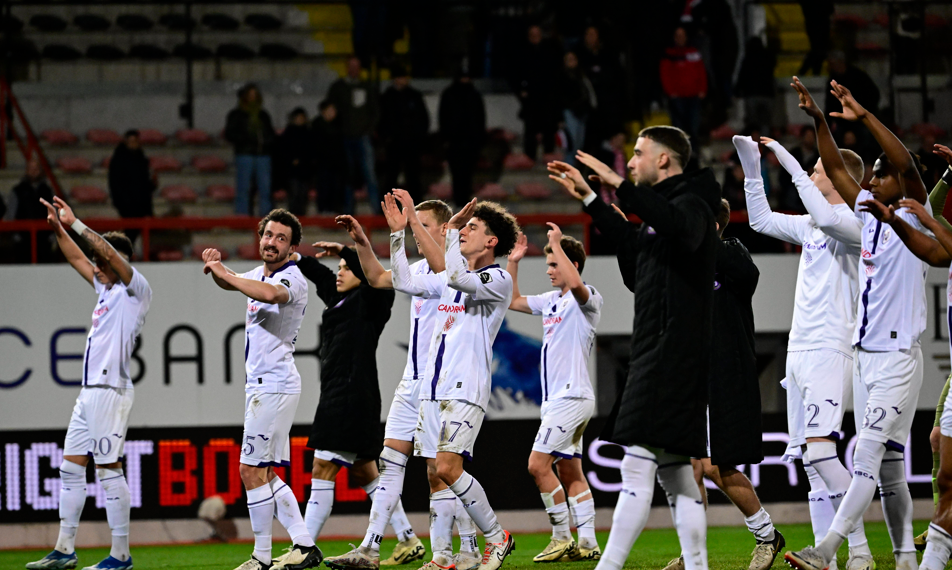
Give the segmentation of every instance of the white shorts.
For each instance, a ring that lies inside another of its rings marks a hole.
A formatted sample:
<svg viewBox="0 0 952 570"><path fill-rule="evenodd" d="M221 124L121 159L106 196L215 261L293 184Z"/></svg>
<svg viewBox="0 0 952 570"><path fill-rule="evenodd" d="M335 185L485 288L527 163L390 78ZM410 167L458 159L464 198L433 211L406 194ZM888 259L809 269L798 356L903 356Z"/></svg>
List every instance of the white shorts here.
<svg viewBox="0 0 952 570"><path fill-rule="evenodd" d="M244 427L240 463L257 467L282 466L290 466L290 441L289 434L301 394L267 393L246 393Z"/></svg>
<svg viewBox="0 0 952 570"><path fill-rule="evenodd" d="M82 388L75 404L69 424L64 444L64 455L92 456L95 464L106 465L118 462L122 459L129 418L134 399L134 390L92 386Z"/></svg>
<svg viewBox="0 0 952 570"><path fill-rule="evenodd" d="M420 400L416 427L413 439L414 449L414 455L426 458L435 458L439 444L439 439L441 423L440 416L440 402L433 400Z"/></svg>
<svg viewBox="0 0 952 570"><path fill-rule="evenodd" d="M910 432L923 378L923 360L920 346L916 346L909 350L886 352L870 352L860 349L854 350L856 366L854 373L853 391L859 437L883 443L892 450L903 451ZM865 410L861 415L859 410Z"/></svg>
<svg viewBox="0 0 952 570"><path fill-rule="evenodd" d="M386 422L384 438L410 442L414 440L418 422L420 405L420 399L414 396L407 396L403 385L408 380L401 380L401 387L396 390Z"/></svg>
<svg viewBox="0 0 952 570"><path fill-rule="evenodd" d="M320 459L331 462L340 466L349 468L352 467L357 459L358 453L356 452L339 451L319 450L314 450L314 458Z"/></svg>
<svg viewBox="0 0 952 570"><path fill-rule="evenodd" d="M475 442L485 415L484 410L478 406L462 400L443 400L439 402L440 416L440 435L437 451L459 454L468 460L473 460Z"/></svg>
<svg viewBox="0 0 952 570"><path fill-rule="evenodd" d="M594 414L595 404L594 400L577 398L561 398L543 402L541 409L541 424L533 445L532 450L540 453L549 454L561 459L571 459L575 457L582 458L583 442L583 434L591 418Z"/></svg>
<svg viewBox="0 0 952 570"><path fill-rule="evenodd" d="M852 395L853 358L836 350L828 349L787 352L786 365L788 427L791 445L804 445L807 438L824 438L841 439L844 410Z"/></svg>

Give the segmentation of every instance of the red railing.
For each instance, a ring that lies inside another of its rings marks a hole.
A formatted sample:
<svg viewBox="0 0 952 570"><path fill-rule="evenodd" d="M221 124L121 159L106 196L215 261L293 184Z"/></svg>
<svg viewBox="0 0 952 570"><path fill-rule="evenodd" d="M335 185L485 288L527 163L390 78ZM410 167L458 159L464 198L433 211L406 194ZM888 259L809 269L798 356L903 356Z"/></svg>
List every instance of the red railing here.
<svg viewBox="0 0 952 570"><path fill-rule="evenodd" d="M39 159L42 168L56 195L64 197L62 190L41 146L8 83L5 78L0 78L0 168L7 168L7 133L11 134L19 149L28 162L34 152ZM19 119L25 133L26 141L23 140L14 123L14 119ZM9 116L8 108L13 111Z"/></svg>

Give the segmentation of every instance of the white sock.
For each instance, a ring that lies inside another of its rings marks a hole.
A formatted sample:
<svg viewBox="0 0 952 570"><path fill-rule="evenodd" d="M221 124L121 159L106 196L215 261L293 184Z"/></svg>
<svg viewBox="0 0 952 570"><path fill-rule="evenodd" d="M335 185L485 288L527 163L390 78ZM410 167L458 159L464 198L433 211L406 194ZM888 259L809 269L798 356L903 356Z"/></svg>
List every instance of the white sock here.
<svg viewBox="0 0 952 570"><path fill-rule="evenodd" d="M613 522L605 549L595 570L620 570L624 565L636 540L645 527L650 511L653 496L657 466L655 455L646 449L635 446L628 447L621 464L622 486L613 515Z"/></svg>
<svg viewBox="0 0 952 570"><path fill-rule="evenodd" d="M388 522L392 521L391 516L400 502L400 496L403 488L407 456L389 447L385 447L380 456L380 474L373 497L369 523L366 534L361 546L379 553L380 543Z"/></svg>
<svg viewBox="0 0 952 570"><path fill-rule="evenodd" d="M676 517L675 524L682 550L685 570L708 570L708 561L706 543L706 513L700 491L694 478L694 472L689 458L662 453L658 455L658 480L665 492L674 498Z"/></svg>
<svg viewBox="0 0 952 570"><path fill-rule="evenodd" d="M560 540L571 540L570 522L567 502L556 503L555 495L564 489L559 485L550 492L544 492L540 493L544 505L552 527L552 538Z"/></svg>
<svg viewBox="0 0 952 570"><path fill-rule="evenodd" d="M919 570L944 570L952 554L952 537L943 529L934 523L930 523L928 531L927 544Z"/></svg>
<svg viewBox="0 0 952 570"><path fill-rule="evenodd" d="M286 530L292 539L292 544L308 547L314 546L315 542L310 536L300 511L299 505L293 492L287 484L282 481L279 477L275 476L270 482L275 502L275 516Z"/></svg>
<svg viewBox="0 0 952 570"><path fill-rule="evenodd" d="M809 498L809 507L812 526L815 540L814 544L818 544L827 534L835 514L835 510L829 500L828 491L824 489L819 491L811 491L808 496Z"/></svg>
<svg viewBox="0 0 952 570"><path fill-rule="evenodd" d="M129 533L131 501L129 489L122 469L96 468L97 476L101 487L104 491L106 496L106 508L107 519L112 535L112 547L110 555L120 561L127 561L131 556L129 546Z"/></svg>
<svg viewBox="0 0 952 570"><path fill-rule="evenodd" d="M838 509L851 483L852 479L848 471L838 458L835 442L812 442L807 444L807 456L811 464L822 480L829 493L829 497L834 510ZM855 528L849 533L848 540L851 554L872 556L865 534L864 524L861 516Z"/></svg>
<svg viewBox="0 0 952 570"><path fill-rule="evenodd" d="M247 490L247 501L252 529L255 537L254 556L260 561L270 564L272 547L272 520L275 510L273 493L269 485L263 485L258 488Z"/></svg>
<svg viewBox="0 0 952 570"><path fill-rule="evenodd" d="M415 536L414 532L402 505L402 499L398 499L396 506L390 516L389 522L396 534L399 542L405 542ZM362 487L373 501L376 490L380 483L380 476L368 485ZM400 492L402 497L403 480L400 481Z"/></svg>
<svg viewBox="0 0 952 570"><path fill-rule="evenodd" d="M306 506L304 518L306 528L311 539L316 541L321 531L323 526L330 514L334 503L335 487L335 481L326 481L318 479L312 479L310 495Z"/></svg>
<svg viewBox="0 0 952 570"><path fill-rule="evenodd" d="M598 545L595 533L595 507L592 499L590 490L587 490L573 497L568 497L568 504L577 529L579 538L578 542L580 546L587 548L596 548ZM586 495L588 495L587 499L583 500Z"/></svg>
<svg viewBox="0 0 952 570"><path fill-rule="evenodd" d="M59 507L60 525L59 536L55 548L59 552L66 554L74 553L76 535L81 515L87 498L86 491L86 470L83 466L64 460L60 467L61 486Z"/></svg>
<svg viewBox="0 0 952 570"><path fill-rule="evenodd" d="M913 509L911 496L905 479L904 460L902 452L887 450L884 455L879 474L879 484L881 501L887 527L893 546L898 568L901 562L906 565L910 560L916 561L912 523L913 517Z"/></svg>
<svg viewBox="0 0 952 570"><path fill-rule="evenodd" d="M457 481L450 486L454 493L459 498L477 526L483 533L485 540L489 543L501 543L505 536L503 530L497 521L496 516L489 503L484 489L476 479L464 471Z"/></svg>
<svg viewBox="0 0 952 570"><path fill-rule="evenodd" d="M452 563L452 545L453 524L457 510L458 499L451 489L447 488L430 495L430 543L435 562L443 567ZM442 559L437 559L438 555Z"/></svg>
<svg viewBox="0 0 952 570"><path fill-rule="evenodd" d="M875 493L877 477L885 449L882 443L860 437L854 451L854 465L853 476L850 486L837 511L829 532L817 548L826 561L830 561L846 537L862 518Z"/></svg>
<svg viewBox="0 0 952 570"><path fill-rule="evenodd" d="M478 530L474 522L460 500L456 497L456 513L455 518L456 522L456 526L460 536L460 551L470 553L478 552L479 550L476 536Z"/></svg>
<svg viewBox="0 0 952 570"><path fill-rule="evenodd" d="M750 517L745 517L745 522L749 531L754 535L757 541L762 542L769 542L775 539L774 527L770 516L762 506L759 511Z"/></svg>

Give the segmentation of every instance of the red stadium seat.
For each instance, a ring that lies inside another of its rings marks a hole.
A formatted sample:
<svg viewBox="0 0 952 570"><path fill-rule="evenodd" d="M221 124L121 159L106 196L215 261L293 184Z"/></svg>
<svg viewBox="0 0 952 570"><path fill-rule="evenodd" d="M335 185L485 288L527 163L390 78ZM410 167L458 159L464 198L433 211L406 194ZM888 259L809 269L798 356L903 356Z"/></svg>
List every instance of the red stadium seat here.
<svg viewBox="0 0 952 570"><path fill-rule="evenodd" d="M933 29L941 29L945 28L948 24L947 20L941 16L933 13L928 13L930 14L926 14L924 22L926 28Z"/></svg>
<svg viewBox="0 0 952 570"><path fill-rule="evenodd" d="M214 155L201 155L193 157L191 163L194 168L203 173L222 172L226 171L228 169L228 165L226 161L219 157Z"/></svg>
<svg viewBox="0 0 952 570"><path fill-rule="evenodd" d="M937 125L929 123L917 123L910 128L910 131L918 136L923 136L929 134L940 139L945 137L946 131Z"/></svg>
<svg viewBox="0 0 952 570"><path fill-rule="evenodd" d="M872 22L884 28L888 27L889 23L889 18L888 14L884 13L880 13L875 16L872 20Z"/></svg>
<svg viewBox="0 0 952 570"><path fill-rule="evenodd" d="M287 190L275 190L272 194L272 201L287 201Z"/></svg>
<svg viewBox="0 0 952 570"><path fill-rule="evenodd" d="M41 134L41 138L51 145L58 146L68 146L76 144L78 142L78 138L70 132L62 129L49 129L43 131Z"/></svg>
<svg viewBox="0 0 952 570"><path fill-rule="evenodd" d="M206 190L206 196L218 202L229 202L234 200L235 196L235 191L232 186L223 184L215 184L207 186Z"/></svg>
<svg viewBox="0 0 952 570"><path fill-rule="evenodd" d="M517 185L515 189L516 194L524 198L534 200L546 200L552 197L552 190L544 184L539 182L528 182Z"/></svg>
<svg viewBox="0 0 952 570"><path fill-rule="evenodd" d="M154 146L160 146L166 144L168 137L160 131L153 129L142 129L140 132L140 141L143 145Z"/></svg>
<svg viewBox="0 0 952 570"><path fill-rule="evenodd" d="M110 165L111 161L111 155L104 158L101 163L101 167L105 169L108 169Z"/></svg>
<svg viewBox="0 0 952 570"><path fill-rule="evenodd" d="M218 250L221 254L221 258L223 261L228 259L229 257L228 251L223 249L220 247L213 244L196 244L192 246L192 257L196 259L201 260L203 251L209 248L214 248Z"/></svg>
<svg viewBox="0 0 952 570"><path fill-rule="evenodd" d="M542 159L544 163L555 161L563 161L565 158L563 153L558 151L554 151L556 152L548 153L544 154Z"/></svg>
<svg viewBox="0 0 952 570"><path fill-rule="evenodd" d="M313 256L317 254L318 250L309 243L303 242L296 247L295 251L303 256Z"/></svg>
<svg viewBox="0 0 952 570"><path fill-rule="evenodd" d="M212 137L207 132L197 129L181 129L175 132L175 138L181 142L181 143L191 145L204 145L212 142Z"/></svg>
<svg viewBox="0 0 952 570"><path fill-rule="evenodd" d="M354 190L354 199L358 201L366 201L368 198L368 192L366 187L362 187Z"/></svg>
<svg viewBox="0 0 952 570"><path fill-rule="evenodd" d="M449 200L452 196L452 186L448 183L435 183L430 185L429 189L429 193L436 198L442 200Z"/></svg>
<svg viewBox="0 0 952 570"><path fill-rule="evenodd" d="M248 243L238 246L237 251L237 255L240 259L260 261L259 244L257 243ZM198 258L202 258L200 254Z"/></svg>
<svg viewBox="0 0 952 570"><path fill-rule="evenodd" d="M154 156L149 159L151 169L155 172L179 172L182 168L182 164L172 156Z"/></svg>
<svg viewBox="0 0 952 570"><path fill-rule="evenodd" d="M508 198L509 194L501 185L494 183L488 183L478 190L474 195L481 200L503 200Z"/></svg>
<svg viewBox="0 0 952 570"><path fill-rule="evenodd" d="M102 189L98 187L90 185L81 185L70 188L70 197L78 203L85 204L100 204L108 202L108 194Z"/></svg>
<svg viewBox="0 0 952 570"><path fill-rule="evenodd" d="M90 161L81 157L62 157L56 160L56 164L58 168L67 173L76 174L84 174L92 171L92 165Z"/></svg>
<svg viewBox="0 0 952 570"><path fill-rule="evenodd" d="M178 249L169 249L165 250L161 250L154 253L153 256L159 261L180 261L184 259L184 255L182 251Z"/></svg>
<svg viewBox="0 0 952 570"><path fill-rule="evenodd" d="M504 168L507 170L530 170L535 166L535 162L524 153L509 153L504 160Z"/></svg>
<svg viewBox="0 0 952 570"><path fill-rule="evenodd" d="M118 133L110 129L90 129L86 134L86 139L90 142L96 145L111 146L115 146L122 142L122 136Z"/></svg>
<svg viewBox="0 0 952 570"><path fill-rule="evenodd" d="M182 184L164 186L160 193L163 198L172 203L193 203L197 201L198 195L193 189L186 185Z"/></svg>

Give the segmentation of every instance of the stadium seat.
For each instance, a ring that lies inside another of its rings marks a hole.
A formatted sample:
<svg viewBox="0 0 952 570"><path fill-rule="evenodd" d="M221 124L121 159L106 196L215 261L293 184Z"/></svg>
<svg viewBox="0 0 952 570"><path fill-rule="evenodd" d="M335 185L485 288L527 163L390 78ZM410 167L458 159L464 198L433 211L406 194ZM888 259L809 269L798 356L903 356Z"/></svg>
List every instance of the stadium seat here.
<svg viewBox="0 0 952 570"><path fill-rule="evenodd" d="M110 155L111 156L106 156L101 162L100 166L103 168L108 170L109 166L110 165L112 156Z"/></svg>
<svg viewBox="0 0 952 570"><path fill-rule="evenodd" d="M726 123L714 129L710 133L711 138L715 140L731 140L733 136L737 134L733 129L731 129L727 123Z"/></svg>
<svg viewBox="0 0 952 570"><path fill-rule="evenodd" d="M245 24L259 31L272 31L282 28L283 22L274 16L269 14L261 13L254 13L245 16L244 21Z"/></svg>
<svg viewBox="0 0 952 570"><path fill-rule="evenodd" d="M33 42L23 38L12 38L7 46L6 55L9 61L18 63L27 62L37 59L42 55Z"/></svg>
<svg viewBox="0 0 952 570"><path fill-rule="evenodd" d="M126 54L122 50L115 46L107 44L95 44L88 47L85 55L91 59L102 61L115 61L123 58Z"/></svg>
<svg viewBox="0 0 952 570"><path fill-rule="evenodd" d="M24 22L12 14L7 15L0 15L0 31L7 33L11 33L15 34L21 32L24 26Z"/></svg>
<svg viewBox="0 0 952 570"><path fill-rule="evenodd" d="M80 14L73 18L73 24L84 31L91 32L98 32L107 30L111 26L111 22L103 16L96 14L90 14Z"/></svg>
<svg viewBox="0 0 952 570"><path fill-rule="evenodd" d="M508 198L509 194L501 185L494 183L487 183L475 193L474 196L482 200L503 200Z"/></svg>
<svg viewBox="0 0 952 570"><path fill-rule="evenodd" d="M197 201L198 196L196 192L188 186L183 184L176 184L163 187L160 192L160 195L169 202L174 203L193 203Z"/></svg>
<svg viewBox="0 0 952 570"><path fill-rule="evenodd" d="M194 18L178 13L163 14L159 19L159 24L173 31L185 31L189 29L194 29L197 23Z"/></svg>
<svg viewBox="0 0 952 570"><path fill-rule="evenodd" d="M212 142L212 137L205 131L198 129L181 129L175 132L175 138L184 144L193 145L204 145Z"/></svg>
<svg viewBox="0 0 952 570"><path fill-rule="evenodd" d="M110 129L90 129L86 134L86 139L93 144L107 146L115 146L122 142L122 136L118 133Z"/></svg>
<svg viewBox="0 0 952 570"><path fill-rule="evenodd" d="M531 170L535 165L534 161L524 153L510 153L505 157L503 165L506 170Z"/></svg>
<svg viewBox="0 0 952 570"><path fill-rule="evenodd" d="M303 256L310 256L312 257L318 253L318 250L310 244L302 241L303 242L296 247L295 251Z"/></svg>
<svg viewBox="0 0 952 570"><path fill-rule="evenodd" d="M234 200L235 196L235 191L232 186L224 184L214 184L208 186L206 190L206 196L211 199L217 202L230 202Z"/></svg>
<svg viewBox="0 0 952 570"><path fill-rule="evenodd" d="M872 22L884 28L888 28L889 24L889 18L888 14L884 13L880 13L875 16L872 20Z"/></svg>
<svg viewBox="0 0 952 570"><path fill-rule="evenodd" d="M240 26L240 22L230 15L222 13L212 13L206 14L201 18L201 23L208 28L217 31L232 31L237 30Z"/></svg>
<svg viewBox="0 0 952 570"><path fill-rule="evenodd" d="M540 182L526 182L516 186L515 190L516 194L524 198L532 200L546 200L552 197L552 190L544 184Z"/></svg>
<svg viewBox="0 0 952 570"><path fill-rule="evenodd" d="M241 259L248 260L260 261L259 245L256 241L255 243L248 243L239 245L236 252L237 256ZM198 255L199 259L201 259L201 255Z"/></svg>
<svg viewBox="0 0 952 570"><path fill-rule="evenodd" d="M98 187L90 185L80 185L70 188L70 195L72 199L81 204L102 204L108 202L108 195L105 191Z"/></svg>
<svg viewBox="0 0 952 570"><path fill-rule="evenodd" d="M66 29L68 22L58 16L50 14L38 14L31 17L29 21L30 26L44 32L60 32Z"/></svg>
<svg viewBox="0 0 952 570"><path fill-rule="evenodd" d="M870 22L865 18L858 14L852 13L835 13L832 17L833 21L836 23L846 24L859 30L867 28Z"/></svg>
<svg viewBox="0 0 952 570"><path fill-rule="evenodd" d="M168 139L162 132L155 129L140 129L140 141L143 145L156 146L165 145Z"/></svg>
<svg viewBox="0 0 952 570"><path fill-rule="evenodd" d="M206 248L215 248L220 252L222 261L228 260L229 256L228 251L215 244L196 244L192 246L191 254L193 258L200 260L202 259L202 254ZM260 260L260 256L256 259Z"/></svg>
<svg viewBox="0 0 952 570"><path fill-rule="evenodd" d="M943 17L938 14L928 13L925 17L924 23L926 28L931 29L944 29L948 26L948 21Z"/></svg>
<svg viewBox="0 0 952 570"><path fill-rule="evenodd" d="M173 56L181 58L186 58L190 57L194 60L198 60L209 59L214 55L212 51L204 46L198 45L193 43L189 45L185 44L179 44L175 46L172 51Z"/></svg>
<svg viewBox="0 0 952 570"><path fill-rule="evenodd" d="M170 56L170 52L158 46L151 44L138 44L131 46L128 56L140 59L153 61L165 59Z"/></svg>
<svg viewBox="0 0 952 570"><path fill-rule="evenodd" d="M61 129L49 129L41 132L41 138L51 145L58 146L68 146L76 144L78 142L78 138L71 132Z"/></svg>
<svg viewBox="0 0 952 570"><path fill-rule="evenodd" d="M150 166L154 172L179 172L182 168L182 163L170 156L154 156L149 158Z"/></svg>
<svg viewBox="0 0 952 570"><path fill-rule="evenodd" d="M62 44L46 44L42 50L42 56L47 59L63 62L76 60L82 58L83 54L74 47Z"/></svg>
<svg viewBox="0 0 952 570"><path fill-rule="evenodd" d="M542 161L544 163L548 163L554 161L563 161L565 158L563 152L555 151L551 153L547 153L543 154Z"/></svg>
<svg viewBox="0 0 952 570"><path fill-rule="evenodd" d="M223 43L218 46L215 52L219 57L236 60L247 60L255 57L255 52L247 46L235 43Z"/></svg>
<svg viewBox="0 0 952 570"><path fill-rule="evenodd" d="M228 166L227 162L218 156L212 155L202 155L193 157L191 162L192 166L200 172L207 173L212 173L223 172L227 170Z"/></svg>
<svg viewBox="0 0 952 570"><path fill-rule="evenodd" d="M447 200L452 198L452 187L450 183L435 183L430 185L429 189L429 193L437 199Z"/></svg>
<svg viewBox="0 0 952 570"><path fill-rule="evenodd" d="M288 60L293 59L299 55L299 52L295 49L289 46L278 43L268 43L261 45L258 53L263 57L273 60Z"/></svg>
<svg viewBox="0 0 952 570"><path fill-rule="evenodd" d="M283 202L287 200L287 191L282 189L283 190L277 190L273 191L272 196L272 200L276 202Z"/></svg>
<svg viewBox="0 0 952 570"><path fill-rule="evenodd" d="M84 174L92 172L92 164L88 159L81 157L59 157L55 162L55 163L58 168L64 172L72 174Z"/></svg>
<svg viewBox="0 0 952 570"><path fill-rule="evenodd" d="M178 249L163 249L153 253L154 258L159 261L181 261L184 259L184 255L182 251Z"/></svg>
<svg viewBox="0 0 952 570"><path fill-rule="evenodd" d="M147 31L152 29L155 24L153 20L141 14L125 14L117 16L116 20L117 26L126 31L135 32Z"/></svg>
<svg viewBox="0 0 952 570"><path fill-rule="evenodd" d="M943 139L946 135L946 131L937 125L929 123L917 123L910 128L909 131L919 136L931 135L936 138Z"/></svg>

